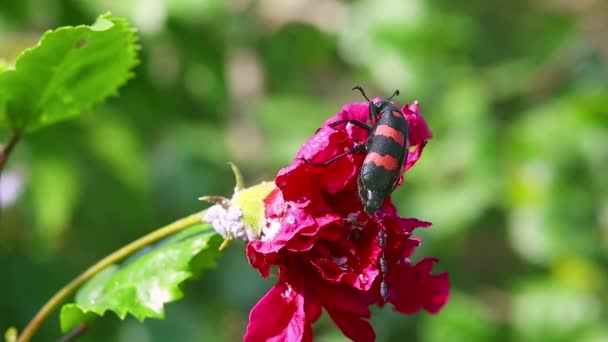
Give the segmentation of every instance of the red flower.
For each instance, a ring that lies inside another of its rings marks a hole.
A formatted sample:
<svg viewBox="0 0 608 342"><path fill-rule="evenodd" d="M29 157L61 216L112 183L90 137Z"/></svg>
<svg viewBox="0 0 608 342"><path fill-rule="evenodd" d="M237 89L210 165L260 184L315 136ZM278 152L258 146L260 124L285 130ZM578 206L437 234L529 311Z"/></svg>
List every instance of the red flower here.
<svg viewBox="0 0 608 342"><path fill-rule="evenodd" d="M371 304L384 305L384 300L380 295L380 285L384 280L388 287L387 301L393 304L394 310L410 315L422 308L432 313L436 312L448 301L449 285L446 272L433 276L431 268L436 259L426 258L413 265L409 258L419 244L419 240L410 237L416 227L429 227L431 223L409 218L400 218L388 197L380 210L371 215L366 214L357 192L357 176L363 160L364 154L351 154L323 167L310 165L301 159L321 161L353 148L355 144L365 142L368 132L351 124L334 128L327 126L332 122L344 119L353 119L366 122L369 103L353 103L343 107L342 111L328 120L316 134L305 143L290 166L279 171L275 181L277 187L265 200L266 225L261 240L251 241L246 248L249 261L266 278L271 266L278 266L278 282L257 304L251 311L245 341L312 341L311 325L319 318L323 307L346 336L355 341L374 341L375 334L369 322ZM425 122L418 112L418 103L401 108L411 128L410 151L404 172L416 163L431 135ZM388 273L384 278L378 266L383 251L378 244L378 233L381 228L385 232L387 244L383 252L388 265Z"/></svg>

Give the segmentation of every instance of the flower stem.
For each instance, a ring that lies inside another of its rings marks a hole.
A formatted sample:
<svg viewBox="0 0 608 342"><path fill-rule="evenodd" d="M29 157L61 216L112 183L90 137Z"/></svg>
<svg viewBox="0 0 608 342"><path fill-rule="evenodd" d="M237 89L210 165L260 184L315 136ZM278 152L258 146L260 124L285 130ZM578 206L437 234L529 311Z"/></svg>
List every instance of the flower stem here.
<svg viewBox="0 0 608 342"><path fill-rule="evenodd" d="M10 139L8 143L3 146L0 152L0 173L7 161L12 151L21 138L21 132L17 131L15 131L13 135Z"/></svg>
<svg viewBox="0 0 608 342"><path fill-rule="evenodd" d="M200 223L205 211L204 210L183 218L150 233L136 240L107 256L86 270L61 289L51 298L47 302L30 321L19 336L16 342L28 342L51 312L61 304L65 299L76 291L81 286L102 270L109 266L118 262L144 247L145 247L157 241L194 225Z"/></svg>
<svg viewBox="0 0 608 342"><path fill-rule="evenodd" d="M8 142L0 148L0 181L1 177L5 165L9 159L10 155L14 148L21 139L21 131L14 131L12 136ZM0 217L1 219L2 209L0 206Z"/></svg>

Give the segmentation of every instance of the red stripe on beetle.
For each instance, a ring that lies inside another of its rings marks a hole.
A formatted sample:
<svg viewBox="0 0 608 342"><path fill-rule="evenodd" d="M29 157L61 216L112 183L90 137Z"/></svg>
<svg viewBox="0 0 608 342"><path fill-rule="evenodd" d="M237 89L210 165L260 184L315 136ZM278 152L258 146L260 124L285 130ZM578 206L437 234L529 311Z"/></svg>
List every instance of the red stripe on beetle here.
<svg viewBox="0 0 608 342"><path fill-rule="evenodd" d="M397 170L401 167L399 159L394 157L390 155L382 155L376 152L371 152L366 155L364 160L364 164L372 163L389 171L393 171Z"/></svg>
<svg viewBox="0 0 608 342"><path fill-rule="evenodd" d="M388 125L382 124L384 125L379 125L377 126L375 131L375 135L381 135L387 137L389 137L400 145L403 146L405 141L404 134L398 130Z"/></svg>
<svg viewBox="0 0 608 342"><path fill-rule="evenodd" d="M397 111L392 111L392 115L395 117L399 118L403 118L403 114L401 112Z"/></svg>

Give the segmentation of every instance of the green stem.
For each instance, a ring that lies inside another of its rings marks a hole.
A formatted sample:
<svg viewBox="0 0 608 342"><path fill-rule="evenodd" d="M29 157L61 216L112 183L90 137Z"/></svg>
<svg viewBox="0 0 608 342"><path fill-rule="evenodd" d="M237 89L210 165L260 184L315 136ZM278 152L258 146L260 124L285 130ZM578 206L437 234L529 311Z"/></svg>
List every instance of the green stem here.
<svg viewBox="0 0 608 342"><path fill-rule="evenodd" d="M16 342L28 342L51 312L62 303L65 299L76 291L81 286L102 270L109 266L118 262L144 247L175 233L199 223L205 211L201 211L176 221L138 239L107 256L86 270L56 293L38 312L27 325L19 336Z"/></svg>

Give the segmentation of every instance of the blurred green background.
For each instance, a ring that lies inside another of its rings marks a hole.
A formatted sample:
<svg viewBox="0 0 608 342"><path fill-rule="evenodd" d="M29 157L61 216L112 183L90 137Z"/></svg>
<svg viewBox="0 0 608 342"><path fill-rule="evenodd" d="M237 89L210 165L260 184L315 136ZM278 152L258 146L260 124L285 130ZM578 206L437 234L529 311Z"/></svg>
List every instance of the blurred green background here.
<svg viewBox="0 0 608 342"><path fill-rule="evenodd" d="M10 62L22 49L33 45L45 30L64 25L90 24L104 11L128 18L139 31L142 63L135 69L136 75L116 97L79 117L30 134L17 148L2 177L0 237L0 330L23 326L53 293L92 263L126 243L166 223L203 208L197 197L208 194L231 195L233 180L227 161L236 162L250 184L273 178L279 168L289 164L299 146L344 103L363 100L349 88L360 83L371 96L388 96L397 88L401 89L400 103L418 100L434 134L422 159L394 195L400 214L432 221L435 227L416 233L425 240L415 257L440 256L439 268L450 272L452 299L439 315L400 316L387 308L374 310L373 323L380 341L608 341L608 33L608 3L600 0L529 0L494 1L411 0L349 1L327 0L116 0L94 1L24 0L0 2L0 56ZM217 269L185 285L186 299L167 305L165 321L148 320L140 325L133 317L121 322L111 314L94 325L81 341L236 341L242 339L249 310L276 280L263 280L248 265L241 245L235 245L224 255ZM326 315L313 327L318 341L341 341L345 339ZM53 341L60 335L56 313L46 324L36 340ZM10 132L0 132L3 143Z"/></svg>

